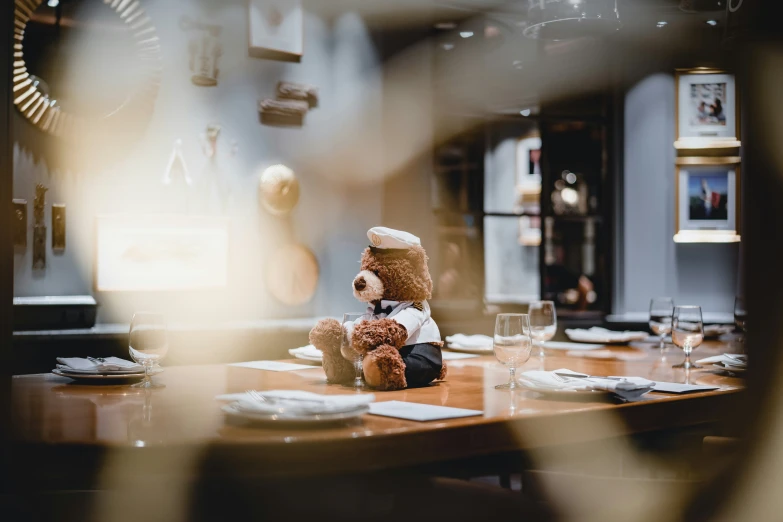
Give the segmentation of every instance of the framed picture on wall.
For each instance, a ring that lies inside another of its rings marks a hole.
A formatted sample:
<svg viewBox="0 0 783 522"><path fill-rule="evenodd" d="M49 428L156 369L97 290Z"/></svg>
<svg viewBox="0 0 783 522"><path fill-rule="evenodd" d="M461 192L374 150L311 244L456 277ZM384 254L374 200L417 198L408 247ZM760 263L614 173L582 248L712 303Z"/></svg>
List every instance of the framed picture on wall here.
<svg viewBox="0 0 783 522"><path fill-rule="evenodd" d="M300 62L303 54L303 31L304 15L301 0L249 0L249 53L252 57L294 62Z"/></svg>
<svg viewBox="0 0 783 522"><path fill-rule="evenodd" d="M679 149L723 148L739 147L739 114L738 99L734 75L718 70L700 68L676 71L676 136L675 147Z"/></svg>
<svg viewBox="0 0 783 522"><path fill-rule="evenodd" d="M674 241L679 243L740 242L740 157L681 157L676 160L676 191L675 233Z"/></svg>

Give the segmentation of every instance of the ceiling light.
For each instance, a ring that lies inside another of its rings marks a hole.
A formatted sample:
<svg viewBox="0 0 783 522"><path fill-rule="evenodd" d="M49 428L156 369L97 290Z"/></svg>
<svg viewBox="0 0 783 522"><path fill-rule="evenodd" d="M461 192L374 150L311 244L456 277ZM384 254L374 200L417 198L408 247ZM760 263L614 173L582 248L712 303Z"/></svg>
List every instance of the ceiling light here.
<svg viewBox="0 0 783 522"><path fill-rule="evenodd" d="M707 20L706 23L711 26L716 26L718 24L717 20Z"/></svg>
<svg viewBox="0 0 783 522"><path fill-rule="evenodd" d="M574 184L577 180L577 176L573 173L572 172L568 172L566 175L566 179L567 183L572 184Z"/></svg>
<svg viewBox="0 0 783 522"><path fill-rule="evenodd" d="M668 22L664 20L661 20L657 22L656 26L659 28L666 27L664 26L668 25Z"/></svg>
<svg viewBox="0 0 783 522"><path fill-rule="evenodd" d="M520 70L524 69L523 68L523 62L520 60L514 60L512 63L512 65L515 69Z"/></svg>
<svg viewBox="0 0 783 522"><path fill-rule="evenodd" d="M60 4L59 0L48 0L47 5L50 7L56 7Z"/></svg>
<svg viewBox="0 0 783 522"><path fill-rule="evenodd" d="M454 48L454 44L450 43L444 43L442 47L445 51L449 51L453 49Z"/></svg>
<svg viewBox="0 0 783 522"><path fill-rule="evenodd" d="M561 197L564 202L569 205L576 205L579 201L579 195L577 191L571 188L566 187L561 190Z"/></svg>
<svg viewBox="0 0 783 522"><path fill-rule="evenodd" d="M434 25L435 28L439 30L451 30L456 28L457 24L454 22L439 22Z"/></svg>
<svg viewBox="0 0 783 522"><path fill-rule="evenodd" d="M473 36L474 35L473 31L462 31L459 33L462 38L469 38Z"/></svg>
<svg viewBox="0 0 783 522"><path fill-rule="evenodd" d="M529 116L531 114L531 110L529 109L524 109L520 111L520 114L525 117Z"/></svg>

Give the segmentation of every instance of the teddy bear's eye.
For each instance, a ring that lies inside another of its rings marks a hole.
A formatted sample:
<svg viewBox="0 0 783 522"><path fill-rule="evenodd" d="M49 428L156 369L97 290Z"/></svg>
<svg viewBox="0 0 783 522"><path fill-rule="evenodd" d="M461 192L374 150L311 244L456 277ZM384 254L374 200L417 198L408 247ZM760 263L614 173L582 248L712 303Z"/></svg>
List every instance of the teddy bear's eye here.
<svg viewBox="0 0 783 522"><path fill-rule="evenodd" d="M379 275L379 274L377 270L373 270L372 272L377 278Z"/></svg>

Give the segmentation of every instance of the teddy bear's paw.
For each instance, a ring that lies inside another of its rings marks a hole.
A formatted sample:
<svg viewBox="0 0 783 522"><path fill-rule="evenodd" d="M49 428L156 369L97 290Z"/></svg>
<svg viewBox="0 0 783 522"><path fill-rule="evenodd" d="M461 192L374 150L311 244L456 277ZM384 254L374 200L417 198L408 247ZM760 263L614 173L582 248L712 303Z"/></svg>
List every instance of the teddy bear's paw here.
<svg viewBox="0 0 783 522"><path fill-rule="evenodd" d="M440 373L437 379L438 380L445 380L446 376L447 376L448 370L447 366L445 362L443 362L442 365Z"/></svg>
<svg viewBox="0 0 783 522"><path fill-rule="evenodd" d="M365 321L355 324L352 336L353 345L360 353L365 353L375 349L380 346L385 345L391 346L398 349L403 346L408 336L406 328L402 325L391 319L381 319L377 320Z"/></svg>
<svg viewBox="0 0 783 522"><path fill-rule="evenodd" d="M319 320L309 333L309 342L325 354L339 354L343 333L343 329L341 323L335 319L329 318Z"/></svg>
<svg viewBox="0 0 783 522"><path fill-rule="evenodd" d="M386 391L404 389L407 385L405 375L405 364L397 348L389 345L382 345L370 352L364 357L363 366L365 381L368 385L379 390Z"/></svg>

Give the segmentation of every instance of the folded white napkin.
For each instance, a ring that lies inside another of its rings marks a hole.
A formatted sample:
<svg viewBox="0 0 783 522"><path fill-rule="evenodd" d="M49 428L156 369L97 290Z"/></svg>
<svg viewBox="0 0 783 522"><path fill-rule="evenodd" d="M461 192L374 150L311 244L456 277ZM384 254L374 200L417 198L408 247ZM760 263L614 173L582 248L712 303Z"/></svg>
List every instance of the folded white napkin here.
<svg viewBox="0 0 783 522"><path fill-rule="evenodd" d="M74 358L58 357L57 362L59 363L58 368L81 373L93 373L97 374L104 373L123 373L144 372L144 366L136 363L115 357L97 358L90 360L86 358Z"/></svg>
<svg viewBox="0 0 783 522"><path fill-rule="evenodd" d="M728 368L747 368L747 355L743 354L722 354L720 355L714 356L702 359L697 361L698 364L718 364Z"/></svg>
<svg viewBox="0 0 783 522"><path fill-rule="evenodd" d="M248 393L217 396L217 400L233 400L236 407L245 412L266 414L273 413L280 413L290 416L308 416L327 413L337 413L351 411L371 403L375 400L374 394L359 394L325 395L298 390L272 390L256 392L266 400L257 400Z"/></svg>
<svg viewBox="0 0 783 522"><path fill-rule="evenodd" d="M475 348L492 347L493 343L493 338L489 336L480 334L473 335L455 334L454 335L445 337L449 346L468 348Z"/></svg>
<svg viewBox="0 0 783 522"><path fill-rule="evenodd" d="M611 378L587 377L583 374L566 369L559 369L552 372L538 370L523 372L519 379L521 383L531 388L554 391L579 391L602 390L608 391L626 400L634 400L653 389L655 382L639 377L623 377ZM574 375L572 378L566 374Z"/></svg>
<svg viewBox="0 0 783 522"><path fill-rule="evenodd" d="M291 355L297 356L297 355L309 358L318 359L323 359L323 352L312 345L307 345L302 347L292 349L288 350Z"/></svg>
<svg viewBox="0 0 783 522"><path fill-rule="evenodd" d="M627 342L635 340L645 340L648 336L647 332L635 331L614 331L599 327L594 327L587 329L566 329L565 332L569 338L576 341L595 342Z"/></svg>

